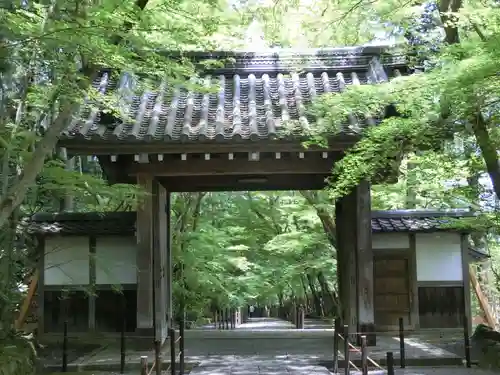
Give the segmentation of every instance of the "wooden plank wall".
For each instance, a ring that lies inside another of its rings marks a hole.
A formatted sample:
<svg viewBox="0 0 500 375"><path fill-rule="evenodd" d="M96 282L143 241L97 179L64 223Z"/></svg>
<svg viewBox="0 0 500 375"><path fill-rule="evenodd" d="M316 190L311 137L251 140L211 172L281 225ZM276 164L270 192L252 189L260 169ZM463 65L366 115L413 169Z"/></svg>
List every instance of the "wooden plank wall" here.
<svg viewBox="0 0 500 375"><path fill-rule="evenodd" d="M463 286L450 286L429 285L425 286L419 286L418 290L419 306L419 319L421 328L459 328L463 327L464 319L464 293Z"/></svg>

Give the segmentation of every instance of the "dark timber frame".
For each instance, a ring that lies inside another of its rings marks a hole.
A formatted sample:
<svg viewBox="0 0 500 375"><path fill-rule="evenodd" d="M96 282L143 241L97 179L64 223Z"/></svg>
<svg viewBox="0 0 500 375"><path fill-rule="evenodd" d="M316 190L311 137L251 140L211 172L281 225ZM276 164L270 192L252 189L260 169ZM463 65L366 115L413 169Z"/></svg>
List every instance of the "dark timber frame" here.
<svg viewBox="0 0 500 375"><path fill-rule="evenodd" d="M213 161L208 153L193 159L191 167L188 156L184 159L181 153L176 161L171 157L159 162L156 155L148 156L144 163L130 161L119 165L120 169L137 178L137 183L147 193L142 204L138 206L136 231L139 247L138 260L138 300L137 325L143 334L152 327L153 314L158 319L156 337L164 337L161 333L164 327L170 326L172 316L170 278L172 268L168 226L170 219L170 192L177 191L319 189L325 186L324 180L329 176L332 165L339 159L337 151L301 151L294 153L275 152L270 154L276 158L261 158L259 153L255 152L257 160L252 161L252 154L235 161L234 154L239 154L236 152L220 155ZM371 346L376 344L373 303L373 254L371 244L371 223L370 184L364 181L360 186L336 203L338 247L339 266L339 282L343 309L342 314L344 322L348 323L352 332L366 332ZM156 283L156 315L152 312L151 275L153 264L158 277ZM277 160L275 154L281 155ZM165 315L167 320L161 320Z"/></svg>
<svg viewBox="0 0 500 375"><path fill-rule="evenodd" d="M70 155L96 155L110 183L137 183L147 193L138 207L136 233L138 243L137 328L142 332L156 330L155 337L164 341L168 327L172 325L172 258L170 246L170 192L250 190L316 190L324 187L334 165L360 139L362 128L377 124L369 115L362 119L349 116L346 127L330 137L326 146L305 148L302 143L306 138L278 134L283 125L291 119L306 129L315 121L304 108L317 95L330 92L341 92L349 84L375 84L406 72L406 59L396 52L386 51L384 47L361 47L312 51L301 53L282 51L275 53L224 53L192 54L194 61L232 57L234 62L205 73L205 86L212 86L212 77L218 77L219 89L215 94L190 92L180 88L168 89L168 82L159 84L156 94L149 92L136 93L129 103L128 116L131 120L114 118L84 105L79 120L72 122L62 136L60 146L65 147ZM343 319L352 332L367 332L370 346L375 344L373 285L373 260L370 219L370 183L362 182L357 188L336 203L339 269L339 280ZM104 71L94 84L102 94L111 86L121 90L120 84L110 85L109 73Z"/></svg>

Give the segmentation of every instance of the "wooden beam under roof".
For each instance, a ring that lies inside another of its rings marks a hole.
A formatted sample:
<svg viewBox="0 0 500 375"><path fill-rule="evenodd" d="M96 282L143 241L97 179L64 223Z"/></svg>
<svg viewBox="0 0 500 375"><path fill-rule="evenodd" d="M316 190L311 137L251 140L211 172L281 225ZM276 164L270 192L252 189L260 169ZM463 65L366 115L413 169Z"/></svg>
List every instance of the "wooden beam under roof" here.
<svg viewBox="0 0 500 375"><path fill-rule="evenodd" d="M321 190L327 186L325 181L329 174L319 175L295 175L277 174L268 176L256 175L240 175L212 176L158 177L159 181L172 192L203 192L208 191L212 192L223 191L266 191L309 190Z"/></svg>
<svg viewBox="0 0 500 375"><path fill-rule="evenodd" d="M157 141L153 142L131 142L123 141L119 142L97 141L88 141L79 138L62 140L58 143L66 148L69 156L94 154L92 155L118 155L146 153L153 154L171 154L194 153L208 153L265 152L292 152L331 151L338 152L347 150L356 144L362 137L353 135L351 136L336 136L329 139L326 147L322 147L315 145L311 145L306 149L303 144L304 140L308 142L309 138L305 137L294 139L263 140L255 141L224 141L218 142L214 141L208 142L188 142L184 143L180 142Z"/></svg>
<svg viewBox="0 0 500 375"><path fill-rule="evenodd" d="M123 165L128 175L149 174L157 176L203 176L226 175L273 175L277 174L294 175L304 175L304 177L317 174L326 175L330 174L335 161L340 159L340 155L333 155L325 160L321 152L311 152L300 158L300 153L291 153L283 155L280 159L276 159L274 154L264 155L260 153L254 157L250 157L246 154L242 155L233 154L233 160L226 154L211 154L195 155L189 154L184 158L174 155L170 155L160 162L153 157L149 158L149 163L142 163L130 160Z"/></svg>

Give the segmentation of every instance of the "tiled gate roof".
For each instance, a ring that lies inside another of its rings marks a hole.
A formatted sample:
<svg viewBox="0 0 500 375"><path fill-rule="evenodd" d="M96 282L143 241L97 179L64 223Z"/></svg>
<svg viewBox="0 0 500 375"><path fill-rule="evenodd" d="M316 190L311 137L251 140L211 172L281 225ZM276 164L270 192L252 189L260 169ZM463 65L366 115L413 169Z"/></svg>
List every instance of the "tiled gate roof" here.
<svg viewBox="0 0 500 375"><path fill-rule="evenodd" d="M42 213L34 215L31 221L26 222L28 230L33 233L46 234L85 235L92 234L98 235L131 234L135 232L136 212L116 212L104 213L90 212L88 213L70 213L52 214ZM451 228L451 218L457 219L469 215L463 212L406 210L396 211L373 211L371 223L373 233L396 233L449 231L463 231L465 230Z"/></svg>
<svg viewBox="0 0 500 375"><path fill-rule="evenodd" d="M94 87L102 94L112 94L118 97L120 116L105 114L89 101L83 106L80 116L72 122L63 134L63 140L130 143L154 142L253 141L281 138L284 124L293 123L301 133L315 122L305 108L319 94L342 91L347 85L377 83L385 81L399 69L405 69L405 57L397 54L386 54L381 47L363 47L307 51L303 52L287 51L268 53L230 53L192 54L194 61L212 59L225 61L222 67L202 72L197 80L202 85L212 90L206 93L191 91L182 86L172 86L167 81L159 82L151 89L140 89L140 81L122 73L119 77L106 70L94 81ZM370 118L358 118L347 121L343 131L346 135L355 134L366 125L376 122Z"/></svg>
<svg viewBox="0 0 500 375"><path fill-rule="evenodd" d="M388 210L384 211L372 211L372 232L430 232L442 230L453 230L453 220L472 216L471 212L459 210L446 211L432 210ZM468 230L456 228L455 231L466 231Z"/></svg>

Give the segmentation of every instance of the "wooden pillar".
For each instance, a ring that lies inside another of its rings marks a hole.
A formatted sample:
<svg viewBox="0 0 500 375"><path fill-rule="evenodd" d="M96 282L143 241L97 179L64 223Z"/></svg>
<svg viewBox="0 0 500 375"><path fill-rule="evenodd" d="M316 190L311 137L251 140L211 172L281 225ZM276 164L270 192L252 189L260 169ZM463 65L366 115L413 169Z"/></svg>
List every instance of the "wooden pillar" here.
<svg viewBox="0 0 500 375"><path fill-rule="evenodd" d="M157 287L156 301L158 329L158 334L162 342L167 338L168 332L167 305L171 307L171 295L169 303L167 300L167 275L171 275L171 269L166 261L167 255L167 245L170 245L166 238L170 236L169 222L170 216L166 211L166 204L168 195L164 187L160 184L156 183L158 191L156 209L158 216L155 238L157 239L157 245L155 253L157 258L156 267L156 274L158 278Z"/></svg>
<svg viewBox="0 0 500 375"><path fill-rule="evenodd" d="M137 259L138 278L137 283L137 330L144 335L154 335L155 339L163 342L167 336L167 313L168 299L166 276L171 273L166 266L169 230L166 211L167 193L161 184L151 175L138 175L138 183L145 193L145 195L138 206L137 213L136 233L138 246ZM152 332L155 326L157 331Z"/></svg>
<svg viewBox="0 0 500 375"><path fill-rule="evenodd" d="M36 313L37 319L37 332L40 337L44 333L45 327L44 313L45 311L44 307L45 297L45 238L40 235L36 236L37 242L37 253L39 257L38 260L39 277L37 286L36 297L36 303L37 309Z"/></svg>
<svg viewBox="0 0 500 375"><path fill-rule="evenodd" d="M471 297L470 276L469 267L470 269L469 254L469 239L467 234L461 234L462 275L463 280L464 306L464 315L467 319L468 329L470 336L472 333L472 320Z"/></svg>
<svg viewBox="0 0 500 375"><path fill-rule="evenodd" d="M165 248L164 258L165 280L164 278L165 288L165 312L167 323L167 327L173 328L173 303L172 305L173 297L173 268L171 244L171 193L165 190L164 189L165 197L165 203L163 208L165 215L163 218L164 223L161 226L166 229L163 231L162 242Z"/></svg>
<svg viewBox="0 0 500 375"><path fill-rule="evenodd" d="M137 175L137 182L140 188L142 188L145 194L141 199L138 205L137 210L136 233L137 245L137 332L143 335L148 335L152 334L153 323L152 302L152 280L151 276L152 268L152 250L151 246L152 230L151 216L152 210L152 188L153 180L150 175Z"/></svg>
<svg viewBox="0 0 500 375"><path fill-rule="evenodd" d="M409 272L410 294L410 316L409 329L417 330L420 327L419 316L418 285L417 280L417 269L416 246L416 237L415 233L411 233L409 236L410 253L409 256Z"/></svg>
<svg viewBox="0 0 500 375"><path fill-rule="evenodd" d="M96 237L92 235L93 236L89 236L89 277L90 293L88 297L88 327L90 331L95 331L96 327L96 315L95 317L96 309L96 251L97 241Z"/></svg>
<svg viewBox="0 0 500 375"><path fill-rule="evenodd" d="M351 193L339 199L336 203L337 247L337 269L339 280L339 295L341 300L343 324L349 324L349 333L362 332L366 334L368 345L376 345L374 317L373 284L373 256L371 236L371 211L370 184L362 181Z"/></svg>
<svg viewBox="0 0 500 375"><path fill-rule="evenodd" d="M349 335L357 331L357 325L358 321L357 314L356 273L355 264L355 244L352 237L352 232L356 232L352 226L355 222L352 206L352 193L338 200L335 207L337 240L337 271L339 290L339 294L341 309L340 313L343 325L349 325ZM356 337L350 336L351 341Z"/></svg>
<svg viewBox="0 0 500 375"><path fill-rule="evenodd" d="M357 273L358 279L357 288L359 331L366 334L368 345L372 346L376 345L374 311L374 288L373 265L372 233L371 222L371 197L370 184L364 181L359 184L355 193L356 198L357 218L356 250L357 254Z"/></svg>

